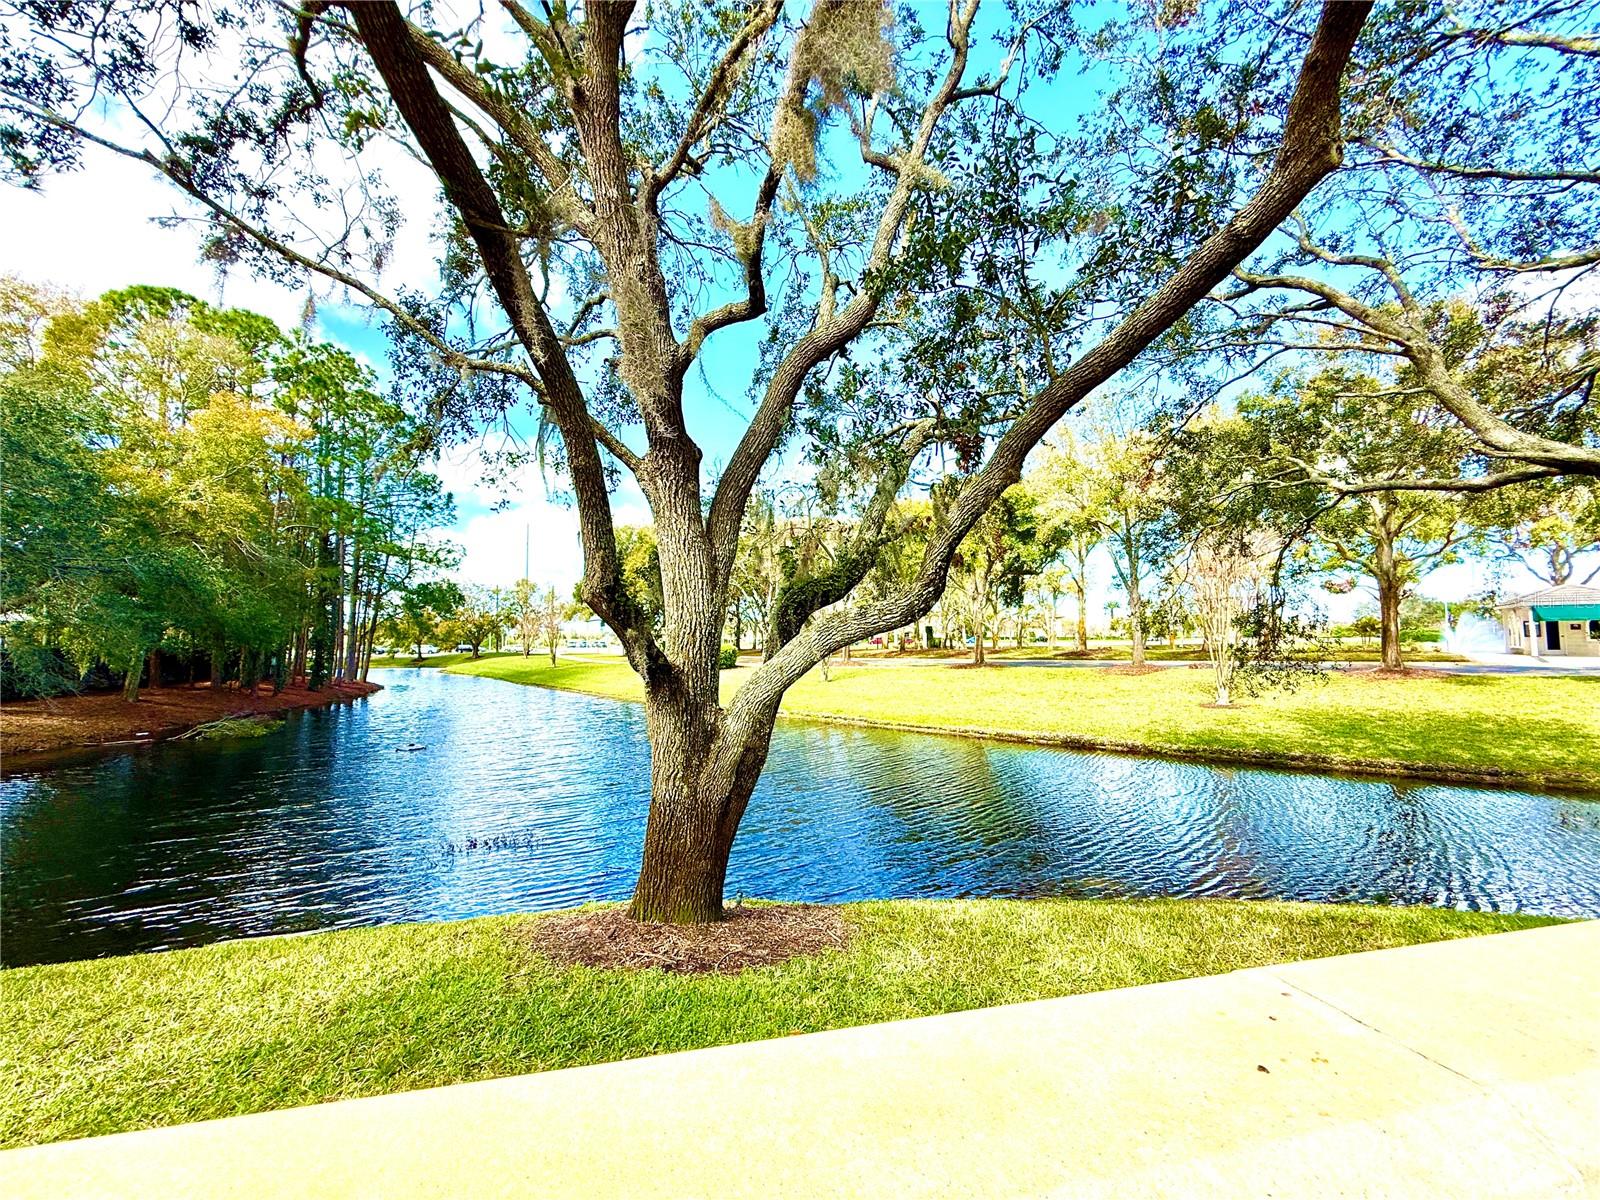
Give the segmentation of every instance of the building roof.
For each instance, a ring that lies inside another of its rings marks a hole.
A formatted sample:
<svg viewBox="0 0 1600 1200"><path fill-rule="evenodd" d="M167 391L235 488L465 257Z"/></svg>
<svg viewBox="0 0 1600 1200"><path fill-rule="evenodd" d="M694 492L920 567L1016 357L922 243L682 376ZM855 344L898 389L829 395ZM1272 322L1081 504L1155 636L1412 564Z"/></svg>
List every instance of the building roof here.
<svg viewBox="0 0 1600 1200"><path fill-rule="evenodd" d="M1518 608L1527 606L1582 605L1600 604L1600 588L1568 584L1547 588L1502 602L1497 608Z"/></svg>

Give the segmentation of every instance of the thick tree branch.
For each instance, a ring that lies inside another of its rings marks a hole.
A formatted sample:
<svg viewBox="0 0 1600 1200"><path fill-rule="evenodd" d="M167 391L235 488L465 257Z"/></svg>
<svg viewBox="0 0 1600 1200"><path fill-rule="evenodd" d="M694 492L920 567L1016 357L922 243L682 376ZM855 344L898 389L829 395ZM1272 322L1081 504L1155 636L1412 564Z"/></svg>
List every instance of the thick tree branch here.
<svg viewBox="0 0 1600 1200"><path fill-rule="evenodd" d="M645 674L659 654L646 623L623 588L604 469L595 438L595 425L559 339L535 293L530 278L494 193L467 148L415 45L408 25L395 3L354 3L350 9L362 40L398 108L475 243L491 286L544 384L545 401L562 435L577 502L585 558L584 601L616 631L636 669Z"/></svg>
<svg viewBox="0 0 1600 1200"><path fill-rule="evenodd" d="M813 326L778 364L751 421L735 449L720 480L709 512L708 527L716 559L717 579L725 583L732 569L744 509L762 468L781 438L807 374L862 333L876 313L882 298L877 286L862 288L841 311ZM958 92L967 67L971 27L978 8L977 0L966 0L958 10L953 3L947 36L952 52L951 61L935 93L925 105L918 128L899 160L904 167L923 166L936 128ZM920 178L918 170L902 170L886 203L862 272L864 279L882 271L891 258Z"/></svg>
<svg viewBox="0 0 1600 1200"><path fill-rule="evenodd" d="M1309 191L1341 162L1339 95L1345 64L1372 5L1331 1L1325 3L1284 122L1283 142L1266 179L1248 203L1194 252L1184 264L1098 344L1042 389L1000 439L985 466L962 487L926 550L916 580L893 596L817 620L752 675L733 702L729 722L757 721L816 662L851 642L910 622L929 610L940 595L951 560L964 537L1005 489L1019 480L1026 455L1068 410L1129 363L1261 245L1295 209Z"/></svg>
<svg viewBox="0 0 1600 1200"><path fill-rule="evenodd" d="M750 230L748 243L741 245L739 238L735 237L735 248L742 262L746 295L741 299L728 302L694 320L679 351L677 369L681 378L698 354L706 338L718 330L760 317L766 312L768 304L764 279L764 250L766 229L780 179L778 172L770 166L758 192L754 215L746 228Z"/></svg>
<svg viewBox="0 0 1600 1200"><path fill-rule="evenodd" d="M588 230L594 217L578 194L571 173L555 152L522 113L493 92L431 35L408 22L407 27L415 51L449 86L489 117L531 161L543 177L549 190L548 201L553 212L579 230Z"/></svg>
<svg viewBox="0 0 1600 1200"><path fill-rule="evenodd" d="M1442 36L1452 40L1467 40L1481 44L1487 43L1516 48L1550 49L1559 53L1588 57L1600 57L1600 36L1589 34L1564 35L1533 30L1472 28L1457 28L1446 31Z"/></svg>
<svg viewBox="0 0 1600 1200"><path fill-rule="evenodd" d="M714 116L721 111L743 66L746 57L773 26L783 11L782 0L762 0L727 46L698 97L677 147L665 163L651 174L646 184L644 198L647 209L653 212L661 192L684 170L693 149L715 126Z"/></svg>

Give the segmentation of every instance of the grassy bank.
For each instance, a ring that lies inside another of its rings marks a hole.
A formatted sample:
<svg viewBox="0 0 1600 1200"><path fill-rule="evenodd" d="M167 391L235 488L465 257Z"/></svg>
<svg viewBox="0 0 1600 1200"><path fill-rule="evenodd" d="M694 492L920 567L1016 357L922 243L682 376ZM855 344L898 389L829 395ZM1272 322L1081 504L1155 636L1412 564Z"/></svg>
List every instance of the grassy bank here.
<svg viewBox="0 0 1600 1200"><path fill-rule="evenodd" d="M304 1104L1214 973L1251 966L1547 924L1549 919L1418 909L1221 901L991 901L878 902L846 906L849 948L729 976L626 972L556 966L525 947L526 917L352 930L7 971L2 975L8 1019L0 1029L0 1145L17 1146Z"/></svg>
<svg viewBox="0 0 1600 1200"><path fill-rule="evenodd" d="M965 733L987 733L1165 754L1516 782L1600 791L1600 678L1441 675L1422 678L1382 679L1363 672L1334 672L1295 691L1246 700L1229 710L1210 709L1209 672L1177 668L1133 676L1092 669L999 668L966 670L937 665L887 663L833 669L831 682L815 670L789 691L782 708L786 714ZM626 699L642 697L638 679L621 660L565 660L553 669L546 660L512 657L457 665L454 671ZM752 668L744 666L723 673L724 696L729 698Z"/></svg>
<svg viewBox="0 0 1600 1200"><path fill-rule="evenodd" d="M504 657L520 657L520 652L496 652L484 651L475 661L469 652L440 653L426 656L420 660L410 655L374 656L369 664L373 667L388 668L445 668L464 663Z"/></svg>
<svg viewBox="0 0 1600 1200"><path fill-rule="evenodd" d="M1044 646L1022 647L1008 645L986 650L986 658L993 660L1082 661L1125 663L1131 661L1131 650L1126 644L1093 646L1084 651L1069 648L1052 650ZM916 658L932 660L971 661L971 647L943 649L898 651L870 649L856 651L856 656L867 660ZM1192 644L1175 645L1155 645L1146 647L1146 659L1152 662L1207 662L1203 648ZM1431 644L1405 644L1404 652L1406 663L1465 663L1469 659ZM1375 646L1348 645L1336 647L1331 658L1342 663L1378 663L1382 661L1381 651Z"/></svg>

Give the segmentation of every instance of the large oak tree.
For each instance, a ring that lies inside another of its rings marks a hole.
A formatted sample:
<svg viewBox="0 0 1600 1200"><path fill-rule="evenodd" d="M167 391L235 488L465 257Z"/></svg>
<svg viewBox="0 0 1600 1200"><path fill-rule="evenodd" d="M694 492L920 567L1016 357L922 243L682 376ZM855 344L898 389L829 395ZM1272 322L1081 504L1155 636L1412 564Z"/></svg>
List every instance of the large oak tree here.
<svg viewBox="0 0 1600 1200"><path fill-rule="evenodd" d="M1209 61L1174 69L1162 59L1163 19L1083 24L1068 6L1019 3L980 21L978 0L900 10L822 0L801 14L779 2L637 6L631 1L500 5L509 30L478 16L449 31L390 2L203 8L143 2L30 4L0 68L6 152L24 180L75 164L92 148L133 157L170 179L205 219L210 257L331 280L389 315L402 376L427 399L442 437L502 416L522 396L537 404L574 496L584 549L583 599L616 633L644 683L651 754L651 805L633 915L692 923L719 918L729 850L761 770L783 692L832 651L918 619L936 603L957 548L1061 416L1131 363L1260 247L1341 159L1340 84L1369 5L1294 6L1215 45ZM724 708L716 659L746 509L771 462L802 449L850 465L853 537L818 575L790 577L776 600L764 659ZM400 214L356 152L397 143L437 178L447 224L442 295L385 294L373 269ZM896 497L939 472L947 476L919 564L893 591L851 599L875 562ZM609 497L621 472L632 474L653 512L663 596L659 615L645 614L626 588ZM752 410L714 478L686 415L686 381L732 368L748 383ZM1052 117L1097 71L1117 76L1102 103L1131 137L1114 155L1092 156ZM747 324L760 329L760 354L704 363L714 337Z"/></svg>

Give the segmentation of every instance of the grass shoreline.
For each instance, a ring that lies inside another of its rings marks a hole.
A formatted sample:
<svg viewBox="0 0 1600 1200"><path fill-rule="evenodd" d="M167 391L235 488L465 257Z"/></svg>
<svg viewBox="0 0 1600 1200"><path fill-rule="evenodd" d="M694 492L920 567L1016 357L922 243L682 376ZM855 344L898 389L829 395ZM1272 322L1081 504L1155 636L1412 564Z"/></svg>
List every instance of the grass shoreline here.
<svg viewBox="0 0 1600 1200"><path fill-rule="evenodd" d="M728 976L559 966L530 948L527 930L540 916L521 915L247 939L191 949L5 970L8 1021L0 1029L0 1146L14 1147L266 1110L1199 976L1291 961L1560 923L1556 918L1421 908L1256 901L995 899L860 902L839 906L852 935L845 947Z"/></svg>
<svg viewBox="0 0 1600 1200"><path fill-rule="evenodd" d="M1290 696L1244 701L1225 711L1201 709L1205 682L1174 669L1143 676L1112 676L1089 670L1025 675L1017 669L954 672L936 677L946 707L929 709L925 719L904 720L868 705L889 705L895 671L937 672L940 667L875 665L835 668L833 684L821 683L814 672L784 699L783 719L1148 756L1181 761L1498 786L1528 786L1600 797L1600 679L1459 676L1383 681L1345 672L1333 678L1333 698L1313 684ZM620 660L567 658L559 666L508 654L449 664L445 671L634 702L643 698L636 678ZM1135 709L1135 723L1115 733L1072 728L1098 700ZM1529 701L1559 701L1572 720L1551 720L1549 712L1523 716L1515 707ZM1407 754L1354 752L1350 746L1359 741L1409 750ZM1036 700L1035 728L1015 728L1015 715ZM1284 743L1296 737L1341 749L1306 750ZM741 671L724 672L724 698L738 686ZM1288 730L1262 726L1289 712ZM1503 712L1483 699L1497 693L1506 701ZM1544 756L1530 768L1523 750L1535 750ZM1498 725L1486 737L1478 725ZM1160 711L1165 726L1148 714ZM1478 757L1463 757L1468 744Z"/></svg>
<svg viewBox="0 0 1600 1200"><path fill-rule="evenodd" d="M1499 768L1480 769L1437 766L1382 759L1355 759L1305 753L1218 748L1207 750L1066 734L1031 733L975 727L933 726L892 722L869 718L798 713L779 715L785 720L971 738L1065 749L1108 752L1207 765L1269 767L1364 778L1397 776L1413 779L1495 786L1510 783L1533 783L1556 791L1594 792L1593 782L1516 774Z"/></svg>

